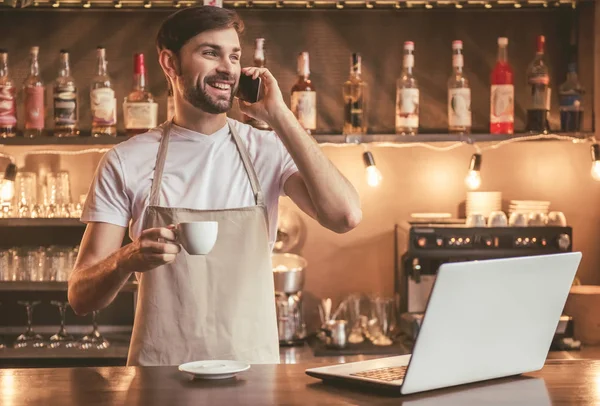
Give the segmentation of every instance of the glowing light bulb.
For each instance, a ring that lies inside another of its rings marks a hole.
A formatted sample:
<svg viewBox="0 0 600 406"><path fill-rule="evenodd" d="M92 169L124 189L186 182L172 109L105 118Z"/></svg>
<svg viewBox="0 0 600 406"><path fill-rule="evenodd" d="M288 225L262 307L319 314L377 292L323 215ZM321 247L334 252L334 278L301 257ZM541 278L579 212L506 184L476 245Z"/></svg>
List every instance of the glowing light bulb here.
<svg viewBox="0 0 600 406"><path fill-rule="evenodd" d="M479 171L471 170L469 170L465 179L465 184L467 188L471 190L475 190L479 188L481 185L481 176Z"/></svg>
<svg viewBox="0 0 600 406"><path fill-rule="evenodd" d="M377 187L381 183L382 179L382 175L378 168L376 167L374 158L372 153L368 151L363 153L363 159L366 169L367 184L372 187Z"/></svg>
<svg viewBox="0 0 600 406"><path fill-rule="evenodd" d="M372 166L368 166L366 169L366 174L368 186L375 187L379 186L382 180L382 175L378 168L374 165Z"/></svg>
<svg viewBox="0 0 600 406"><path fill-rule="evenodd" d="M599 181L600 181L600 161L594 161L592 164L591 171L591 175L594 180Z"/></svg>
<svg viewBox="0 0 600 406"><path fill-rule="evenodd" d="M472 155L470 163L468 172L465 178L465 184L468 189L473 190L478 189L481 185L481 176L480 172L482 161L482 157L480 153L476 153Z"/></svg>
<svg viewBox="0 0 600 406"><path fill-rule="evenodd" d="M5 180L3 180L0 185L0 201L5 202L11 202L14 196L15 190L13 181Z"/></svg>

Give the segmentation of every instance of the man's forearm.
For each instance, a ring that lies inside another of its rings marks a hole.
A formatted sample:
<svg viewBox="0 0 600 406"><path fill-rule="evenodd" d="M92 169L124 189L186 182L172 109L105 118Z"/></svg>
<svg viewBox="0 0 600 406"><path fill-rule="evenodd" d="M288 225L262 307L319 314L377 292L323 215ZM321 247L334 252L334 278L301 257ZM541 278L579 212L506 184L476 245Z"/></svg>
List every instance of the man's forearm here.
<svg viewBox="0 0 600 406"><path fill-rule="evenodd" d="M273 128L280 138L296 164L303 178L312 202L316 210L319 221L323 224L337 231L347 231L357 225L361 218L360 199L358 194L353 186L339 171L324 154L318 144L306 132L290 110L285 109L274 119L272 124Z"/></svg>
<svg viewBox="0 0 600 406"><path fill-rule="evenodd" d="M114 299L120 290L130 277L132 272L122 269L121 260L129 254L131 244L121 248L106 258L93 265L86 266L84 265L76 267L69 279L68 298L70 304L74 312L79 315L84 315L93 311L107 307Z"/></svg>

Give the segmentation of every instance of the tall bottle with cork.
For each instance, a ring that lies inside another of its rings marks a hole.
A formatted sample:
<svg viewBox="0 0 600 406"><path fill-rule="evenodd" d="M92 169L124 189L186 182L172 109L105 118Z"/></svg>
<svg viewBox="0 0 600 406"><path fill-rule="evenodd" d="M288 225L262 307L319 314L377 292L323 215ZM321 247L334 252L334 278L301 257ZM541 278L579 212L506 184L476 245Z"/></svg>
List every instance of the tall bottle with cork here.
<svg viewBox="0 0 600 406"><path fill-rule="evenodd" d="M42 135L45 125L45 86L41 78L39 70L39 64L38 60L39 50L39 46L33 46L30 50L30 66L29 73L23 84L24 107L25 129L23 133L24 137L31 138Z"/></svg>
<svg viewBox="0 0 600 406"><path fill-rule="evenodd" d="M143 133L157 126L157 119L158 107L151 92L150 93L147 88L146 73L143 53L138 53L134 55L134 66L133 89L125 99L123 107L124 121L127 135L131 136Z"/></svg>
<svg viewBox="0 0 600 406"><path fill-rule="evenodd" d="M76 136L79 134L78 125L78 105L77 88L74 79L71 74L69 60L69 52L66 50L60 50L59 73L53 88L54 128L54 135L60 137L65 137Z"/></svg>
<svg viewBox="0 0 600 406"><path fill-rule="evenodd" d="M401 77L397 80L396 103L396 113L395 126L397 134L406 135L414 135L418 133L419 121L419 90L417 81L413 74L414 62L414 43L407 40L404 44L403 71Z"/></svg>
<svg viewBox="0 0 600 406"><path fill-rule="evenodd" d="M508 61L507 49L508 43L508 39L504 37L500 37L497 42L498 44L498 55L496 64L491 75L490 125L490 134L514 134L514 94L513 71Z"/></svg>
<svg viewBox="0 0 600 406"><path fill-rule="evenodd" d="M264 43L265 45L265 38L256 38L255 43L254 61L253 65L256 67L266 67L266 61ZM243 119L244 122L251 125L256 128L263 130L270 130L269 126L266 122L259 120L253 118L244 114Z"/></svg>
<svg viewBox="0 0 600 406"><path fill-rule="evenodd" d="M343 85L344 111L344 116L343 135L365 135L368 129L367 116L367 107L368 103L367 88L367 84L362 78L362 60L361 55L357 53L353 53L351 57L350 70L350 74L348 79Z"/></svg>
<svg viewBox="0 0 600 406"><path fill-rule="evenodd" d="M0 138L14 137L16 134L17 119L16 114L16 89L12 80L9 75L8 60L8 52L4 49L0 49Z"/></svg>
<svg viewBox="0 0 600 406"><path fill-rule="evenodd" d="M99 46L97 49L97 65L96 74L92 80L90 92L90 101L92 117L92 130L91 132L93 137L99 137L104 135L113 136L117 135L116 129L117 119L117 107L115 94L110 76L108 75L107 68L106 51L104 47Z"/></svg>
<svg viewBox="0 0 600 406"><path fill-rule="evenodd" d="M537 39L537 51L534 59L528 67L527 76L528 83L530 90L530 97L529 104L527 108L527 131L535 133L547 133L550 129L548 118L550 109L551 91L549 70L544 58L545 46L545 37L540 35Z"/></svg>
<svg viewBox="0 0 600 406"><path fill-rule="evenodd" d="M472 124L471 109L471 91L468 79L466 77L463 70L464 65L463 50L463 42L458 40L452 43L453 56L452 60L453 72L448 81L448 129L450 134L466 134L470 133Z"/></svg>
<svg viewBox="0 0 600 406"><path fill-rule="evenodd" d="M313 134L316 129L317 114L316 109L316 91L314 85L310 79L310 69L309 56L308 52L303 52L298 55L297 63L298 75L298 80L293 86L291 90L291 110L308 134Z"/></svg>

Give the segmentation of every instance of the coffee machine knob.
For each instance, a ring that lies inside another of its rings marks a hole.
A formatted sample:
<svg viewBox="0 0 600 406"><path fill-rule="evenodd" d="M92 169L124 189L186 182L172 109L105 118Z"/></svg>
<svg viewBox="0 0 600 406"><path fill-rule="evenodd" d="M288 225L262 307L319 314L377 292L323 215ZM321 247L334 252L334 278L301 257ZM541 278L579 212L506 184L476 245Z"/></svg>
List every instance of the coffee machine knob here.
<svg viewBox="0 0 600 406"><path fill-rule="evenodd" d="M565 251L569 249L571 243L569 235L564 233L559 235L557 240L559 249L563 251Z"/></svg>

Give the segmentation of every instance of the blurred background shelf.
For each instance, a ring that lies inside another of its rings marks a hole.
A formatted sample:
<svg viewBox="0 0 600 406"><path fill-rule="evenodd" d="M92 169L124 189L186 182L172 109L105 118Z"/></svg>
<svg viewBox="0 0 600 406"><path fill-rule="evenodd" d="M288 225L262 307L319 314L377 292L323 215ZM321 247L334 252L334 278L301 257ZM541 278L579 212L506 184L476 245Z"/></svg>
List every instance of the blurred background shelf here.
<svg viewBox="0 0 600 406"><path fill-rule="evenodd" d="M0 220L0 227L81 227L85 227L85 224L81 222L78 218L4 218Z"/></svg>

